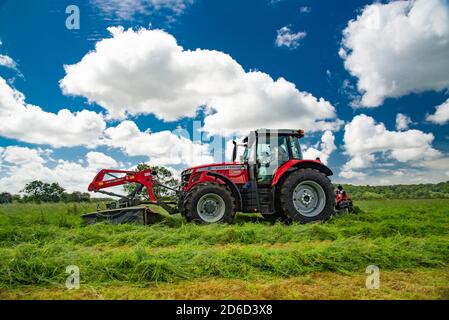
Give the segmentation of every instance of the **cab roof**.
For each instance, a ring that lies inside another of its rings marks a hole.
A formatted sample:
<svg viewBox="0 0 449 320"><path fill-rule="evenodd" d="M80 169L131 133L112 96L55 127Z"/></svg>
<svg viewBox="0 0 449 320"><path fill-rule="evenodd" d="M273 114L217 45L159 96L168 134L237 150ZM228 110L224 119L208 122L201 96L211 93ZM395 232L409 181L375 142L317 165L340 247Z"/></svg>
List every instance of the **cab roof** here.
<svg viewBox="0 0 449 320"><path fill-rule="evenodd" d="M304 130L300 129L259 129L254 131L256 135L273 135L278 134L276 135L292 136L296 136L301 138L304 137ZM243 138L244 143L248 142L248 137Z"/></svg>
<svg viewBox="0 0 449 320"><path fill-rule="evenodd" d="M255 134L264 135L276 134L279 135L287 135L300 136L300 137L304 136L304 130L298 129L259 129L255 131L257 133Z"/></svg>

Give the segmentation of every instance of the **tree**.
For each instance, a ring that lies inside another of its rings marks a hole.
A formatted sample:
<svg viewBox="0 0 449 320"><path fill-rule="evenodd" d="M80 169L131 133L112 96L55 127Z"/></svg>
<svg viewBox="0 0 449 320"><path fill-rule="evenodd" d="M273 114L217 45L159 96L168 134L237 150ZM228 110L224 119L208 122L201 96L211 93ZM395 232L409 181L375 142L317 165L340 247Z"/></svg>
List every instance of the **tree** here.
<svg viewBox="0 0 449 320"><path fill-rule="evenodd" d="M22 200L21 195L17 194L13 195L12 196L12 201L15 202L20 202L18 203L22 202Z"/></svg>
<svg viewBox="0 0 449 320"><path fill-rule="evenodd" d="M27 184L22 191L26 194L24 198L26 201L43 202L58 202L63 199L63 195L65 190L57 183L45 183L41 181L36 180Z"/></svg>
<svg viewBox="0 0 449 320"><path fill-rule="evenodd" d="M142 163L137 166L137 171L143 171L141 170L151 169L157 173L157 180L162 184L177 190L180 184L180 181L176 179L171 171L166 168L162 166L150 166L144 163ZM160 198L163 197L171 197L176 194L172 191L162 188L156 184L154 184L153 187L156 197ZM137 188L137 184L128 184L124 186L125 191L129 194ZM148 193L145 186L142 193L147 199Z"/></svg>
<svg viewBox="0 0 449 320"><path fill-rule="evenodd" d="M64 193L62 198L61 200L65 202L76 202L80 203L81 202L89 202L91 201L89 193L82 193L78 191L74 191L76 192L68 193Z"/></svg>
<svg viewBox="0 0 449 320"><path fill-rule="evenodd" d="M83 202L90 202L91 200L91 195L88 193L85 192L81 194L81 196L80 201Z"/></svg>
<svg viewBox="0 0 449 320"><path fill-rule="evenodd" d="M13 198L11 194L6 192L2 192L4 193L0 193L0 204L3 204L12 203Z"/></svg>

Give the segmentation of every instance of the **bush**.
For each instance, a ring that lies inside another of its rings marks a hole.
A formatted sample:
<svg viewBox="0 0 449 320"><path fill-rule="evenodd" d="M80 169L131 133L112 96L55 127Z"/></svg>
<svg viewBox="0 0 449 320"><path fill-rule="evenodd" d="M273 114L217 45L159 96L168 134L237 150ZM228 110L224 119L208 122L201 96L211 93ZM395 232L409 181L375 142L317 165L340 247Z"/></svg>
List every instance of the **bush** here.
<svg viewBox="0 0 449 320"><path fill-rule="evenodd" d="M13 198L12 195L6 192L2 193L0 193L0 204L12 203Z"/></svg>

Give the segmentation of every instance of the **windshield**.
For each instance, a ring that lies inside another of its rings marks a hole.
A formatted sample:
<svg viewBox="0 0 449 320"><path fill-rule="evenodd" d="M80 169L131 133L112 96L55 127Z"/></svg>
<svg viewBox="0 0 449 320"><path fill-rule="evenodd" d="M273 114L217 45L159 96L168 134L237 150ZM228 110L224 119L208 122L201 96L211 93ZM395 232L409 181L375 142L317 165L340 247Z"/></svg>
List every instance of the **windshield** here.
<svg viewBox="0 0 449 320"><path fill-rule="evenodd" d="M299 141L299 137L291 136L289 138L289 143L292 154L292 158L295 159L302 160L303 158L301 149Z"/></svg>
<svg viewBox="0 0 449 320"><path fill-rule="evenodd" d="M290 159L295 159L302 160L303 157L299 140L299 137L289 136L288 139L288 147L291 151ZM260 144L259 142L258 155L259 155L265 151L266 152L271 154L270 145L268 144ZM245 148L243 155L244 162L248 162L252 147L250 149L246 143ZM285 137L280 137L278 142L278 146L282 147L286 154L287 154L285 141Z"/></svg>

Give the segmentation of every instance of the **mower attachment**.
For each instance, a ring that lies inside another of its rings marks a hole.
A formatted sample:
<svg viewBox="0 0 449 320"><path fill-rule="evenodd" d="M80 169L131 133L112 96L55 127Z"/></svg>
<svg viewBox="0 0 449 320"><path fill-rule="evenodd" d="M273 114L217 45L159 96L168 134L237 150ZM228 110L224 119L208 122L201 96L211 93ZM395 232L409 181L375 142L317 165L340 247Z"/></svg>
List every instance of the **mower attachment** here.
<svg viewBox="0 0 449 320"><path fill-rule="evenodd" d="M162 216L158 213L151 210L148 206L142 207L138 205L150 204L159 206L163 208L170 214L174 214L178 212L176 207L170 206L170 202L164 202L156 198L156 196L153 190L153 185L157 184L159 187L169 189L176 192L178 191L158 183L155 179L157 174L153 171L149 169L138 172L117 170L101 170L97 175L89 186L89 191L101 193L111 196L119 197L121 199L106 205L107 209L83 215L82 217L87 225L99 222L107 221L113 224L136 223L147 225L162 221ZM103 189L133 183L138 185L130 195L125 196L105 191ZM139 195L146 190L149 201L143 201Z"/></svg>
<svg viewBox="0 0 449 320"><path fill-rule="evenodd" d="M130 208L125 208L100 211L83 215L82 217L86 225L101 222L108 222L115 225L120 224L134 223L146 225L153 224L162 221L162 217L159 213L152 211L146 207L128 207Z"/></svg>

